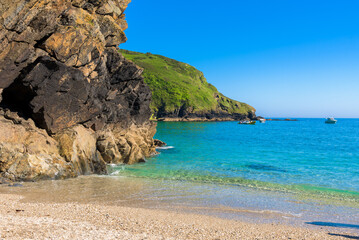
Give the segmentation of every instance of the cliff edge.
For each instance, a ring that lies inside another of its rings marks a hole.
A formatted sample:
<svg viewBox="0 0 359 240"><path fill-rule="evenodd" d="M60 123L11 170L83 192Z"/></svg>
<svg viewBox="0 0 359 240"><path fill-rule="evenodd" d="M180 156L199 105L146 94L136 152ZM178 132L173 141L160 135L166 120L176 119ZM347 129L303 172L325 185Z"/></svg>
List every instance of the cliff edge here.
<svg viewBox="0 0 359 240"><path fill-rule="evenodd" d="M12 180L31 180L52 178L57 179L93 173L106 173L106 164L115 163L134 163L144 161L144 158L154 153L155 149L153 139L156 125L149 121L150 115L151 91L143 80L141 68L124 58L118 51L118 45L126 41L124 31L127 27L124 12L130 0L0 0L0 177Z"/></svg>
<svg viewBox="0 0 359 240"><path fill-rule="evenodd" d="M203 73L192 66L163 56L149 53L141 53L125 50L120 50L125 57L144 69L144 78L151 90L153 95L153 100L151 104L151 108L154 118L166 121L225 121L249 119L256 119L255 110L251 105L228 98L218 91L216 87L208 83Z"/></svg>

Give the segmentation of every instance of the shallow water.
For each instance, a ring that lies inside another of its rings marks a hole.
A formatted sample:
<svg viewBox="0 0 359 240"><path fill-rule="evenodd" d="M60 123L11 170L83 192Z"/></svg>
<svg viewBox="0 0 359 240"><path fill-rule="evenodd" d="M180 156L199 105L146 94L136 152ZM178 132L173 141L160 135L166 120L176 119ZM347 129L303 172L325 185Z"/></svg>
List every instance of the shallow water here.
<svg viewBox="0 0 359 240"><path fill-rule="evenodd" d="M330 201L347 205L358 206L359 200L359 119L339 119L339 123L335 125L324 124L323 119L301 119L297 122L269 122L253 126L245 125L239 125L235 122L197 123L174 123L162 122L158 123L158 131L156 137L166 142L173 148L159 149L161 154L148 160L146 164L140 165L115 167L111 170L122 176L189 181L202 183L225 184L296 193L306 197L318 198L323 201Z"/></svg>
<svg viewBox="0 0 359 240"><path fill-rule="evenodd" d="M158 150L161 154L149 159L146 164L130 166L117 166L112 168L114 175L171 182L179 182L196 185L194 192L200 192L202 188L209 189L206 194L201 195L202 205L221 206L237 209L243 208L258 211L267 211L283 213L282 217L303 222L320 219L338 223L339 222L355 224L359 222L359 119L340 119L336 125L324 124L324 119L300 119L292 122L280 121L267 122L263 124L258 123L254 126L248 125L240 125L235 122L192 123L184 122L159 122L156 137L166 142L170 148Z"/></svg>
<svg viewBox="0 0 359 240"><path fill-rule="evenodd" d="M359 229L351 226L356 226L359 221L359 212L357 208L318 203L308 200L299 200L291 194L281 192L262 190L240 186L211 184L172 180L111 176L83 176L78 178L58 181L44 181L32 183L23 183L23 187L16 187L0 186L0 193L22 194L25 198L21 201L28 202L56 202L63 203L67 202L92 203L140 208L159 209L172 211L196 213L257 223L278 223L315 228L319 226L310 223L321 223L321 228L327 224L330 231L339 232L345 231L359 234ZM339 225L333 228L333 224Z"/></svg>
<svg viewBox="0 0 359 240"><path fill-rule="evenodd" d="M239 125L235 122L202 123L160 122L156 137L168 143L168 147L157 150L161 153L147 160L147 163L130 166L110 166L111 176L90 176L62 181L47 181L35 183L26 183L23 187L17 188L1 187L0 192L22 193L26 196L25 201L60 201L95 202L136 207L156 208L203 213L223 217L258 222L279 222L309 226L314 225L333 227L359 232L359 206L359 119L340 119L337 125L325 125L323 119L301 119L297 122L269 122L253 126L247 125Z"/></svg>

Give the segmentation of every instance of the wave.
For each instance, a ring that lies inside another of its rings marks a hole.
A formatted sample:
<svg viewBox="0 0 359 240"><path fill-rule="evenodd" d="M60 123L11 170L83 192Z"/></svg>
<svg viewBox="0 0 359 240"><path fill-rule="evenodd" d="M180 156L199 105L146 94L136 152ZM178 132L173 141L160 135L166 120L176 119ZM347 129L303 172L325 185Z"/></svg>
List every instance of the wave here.
<svg viewBox="0 0 359 240"><path fill-rule="evenodd" d="M156 147L156 149L161 150L165 150L172 149L176 148L173 146L166 146L162 147Z"/></svg>

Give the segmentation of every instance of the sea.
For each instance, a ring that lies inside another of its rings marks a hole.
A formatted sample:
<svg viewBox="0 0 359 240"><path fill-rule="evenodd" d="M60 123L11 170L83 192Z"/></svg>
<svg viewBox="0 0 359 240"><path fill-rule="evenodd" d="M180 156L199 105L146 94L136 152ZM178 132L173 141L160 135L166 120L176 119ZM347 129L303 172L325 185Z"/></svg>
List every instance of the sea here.
<svg viewBox="0 0 359 240"><path fill-rule="evenodd" d="M88 176L62 181L49 181L26 184L19 190L11 190L28 194L28 199L38 200L34 193L40 194L42 199L68 201L83 200L81 201L107 202L111 204L189 212L203 214L232 219L264 223L280 223L304 226L337 228L359 233L359 119L338 119L338 124L324 124L325 119L298 119L298 121L269 121L252 125L242 125L237 122L158 122L156 138L166 142L166 146L157 149L158 154L146 159L146 163L131 165L110 165L108 176Z"/></svg>

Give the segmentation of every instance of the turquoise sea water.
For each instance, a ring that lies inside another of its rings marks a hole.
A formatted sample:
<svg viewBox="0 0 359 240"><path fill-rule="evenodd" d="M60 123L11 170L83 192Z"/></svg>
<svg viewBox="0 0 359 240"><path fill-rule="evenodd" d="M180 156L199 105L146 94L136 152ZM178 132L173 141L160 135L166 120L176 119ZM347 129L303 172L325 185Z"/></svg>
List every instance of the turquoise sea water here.
<svg viewBox="0 0 359 240"><path fill-rule="evenodd" d="M336 225L336 232L349 231L359 235L359 119L340 119L336 125L324 125L324 119L300 119L296 122L270 122L254 125L240 125L235 122L194 123L184 122L159 122L156 137L169 144L166 148L157 150L161 153L152 157L142 164L109 166L110 176L87 176L61 181L42 181L34 183L24 183L22 188L0 187L0 192L7 192L25 195L28 201L37 201L96 202L126 206L152 208L194 212L228 218L258 222L279 222L309 226L329 227L331 232Z"/></svg>
<svg viewBox="0 0 359 240"><path fill-rule="evenodd" d="M159 122L156 138L163 140L168 144L169 149L159 149L160 154L148 160L146 164L122 167L115 167L114 171L123 176L173 180L194 182L243 186L260 189L294 193L302 197L307 197L335 203L353 206L359 206L359 119L340 119L337 125L324 124L324 119L300 119L296 122L269 122L253 126L247 125L240 125L234 122L195 123L181 122Z"/></svg>

